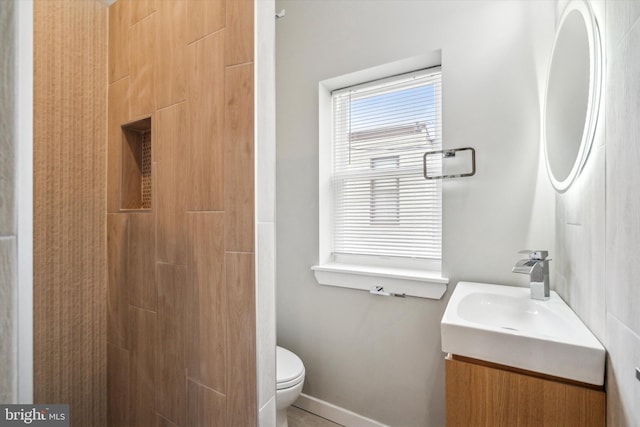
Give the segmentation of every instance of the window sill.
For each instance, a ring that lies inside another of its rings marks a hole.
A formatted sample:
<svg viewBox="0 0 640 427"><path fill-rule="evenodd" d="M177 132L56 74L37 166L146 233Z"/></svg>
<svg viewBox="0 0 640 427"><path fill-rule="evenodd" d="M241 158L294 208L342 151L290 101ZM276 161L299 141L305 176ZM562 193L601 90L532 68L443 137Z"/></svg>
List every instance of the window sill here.
<svg viewBox="0 0 640 427"><path fill-rule="evenodd" d="M375 286L382 286L385 292L403 294L410 296L433 299L441 299L446 291L449 280L436 272L412 269L368 266L337 263L329 263L311 267L314 272L317 281L322 285L342 287L365 290L369 291Z"/></svg>

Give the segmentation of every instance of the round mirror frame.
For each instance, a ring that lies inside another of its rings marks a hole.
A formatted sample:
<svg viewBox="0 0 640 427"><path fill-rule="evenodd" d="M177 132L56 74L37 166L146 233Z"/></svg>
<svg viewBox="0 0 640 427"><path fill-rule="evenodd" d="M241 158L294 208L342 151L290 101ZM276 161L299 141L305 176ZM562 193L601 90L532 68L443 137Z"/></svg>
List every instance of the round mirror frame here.
<svg viewBox="0 0 640 427"><path fill-rule="evenodd" d="M561 193L565 192L572 184L580 173L588 158L594 138L598 116L601 92L602 64L601 43L598 26L595 16L587 0L571 0L564 10L554 39L554 43L547 75L547 83L545 89L545 106L542 117L542 133L547 173L554 188ZM548 155L546 129L546 108L551 70L553 63L553 56L558 45L558 37L568 15L574 11L578 11L584 20L588 38L590 59L589 66L589 91L587 103L587 109L580 147L571 170L566 178L559 180L555 177L551 168Z"/></svg>

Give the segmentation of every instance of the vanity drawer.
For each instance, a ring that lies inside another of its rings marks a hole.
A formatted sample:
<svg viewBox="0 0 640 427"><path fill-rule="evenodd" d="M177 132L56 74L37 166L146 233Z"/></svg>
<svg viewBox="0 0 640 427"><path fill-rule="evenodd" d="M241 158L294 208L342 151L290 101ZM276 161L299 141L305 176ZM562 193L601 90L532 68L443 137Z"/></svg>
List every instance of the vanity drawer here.
<svg viewBox="0 0 640 427"><path fill-rule="evenodd" d="M470 426L479 427L569 426L594 427L604 427L606 422L606 396L603 388L533 373L473 359L450 355L445 359L446 377L446 427Z"/></svg>

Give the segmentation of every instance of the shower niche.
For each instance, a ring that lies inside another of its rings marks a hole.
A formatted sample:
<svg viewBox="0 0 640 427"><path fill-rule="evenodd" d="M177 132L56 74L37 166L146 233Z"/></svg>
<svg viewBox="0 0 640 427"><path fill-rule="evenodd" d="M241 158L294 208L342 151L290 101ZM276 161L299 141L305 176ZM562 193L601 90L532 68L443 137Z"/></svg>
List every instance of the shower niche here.
<svg viewBox="0 0 640 427"><path fill-rule="evenodd" d="M150 210L152 201L152 137L151 116L140 120L121 125L122 132L121 183L121 189L120 208L124 210Z"/></svg>

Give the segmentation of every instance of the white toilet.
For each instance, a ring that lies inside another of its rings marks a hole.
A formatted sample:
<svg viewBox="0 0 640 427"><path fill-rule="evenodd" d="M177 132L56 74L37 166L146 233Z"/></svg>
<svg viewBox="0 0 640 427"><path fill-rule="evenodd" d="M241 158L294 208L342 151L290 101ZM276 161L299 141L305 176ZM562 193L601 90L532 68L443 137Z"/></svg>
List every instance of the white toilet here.
<svg viewBox="0 0 640 427"><path fill-rule="evenodd" d="M300 358L292 352L284 348L277 346L276 359L276 380L277 384L276 397L276 405L277 409L276 420L276 427L288 427L287 416L287 410L296 400L299 396L303 387L305 375L305 368Z"/></svg>

